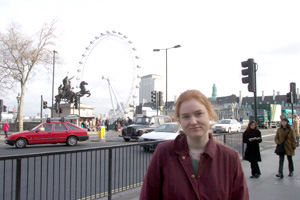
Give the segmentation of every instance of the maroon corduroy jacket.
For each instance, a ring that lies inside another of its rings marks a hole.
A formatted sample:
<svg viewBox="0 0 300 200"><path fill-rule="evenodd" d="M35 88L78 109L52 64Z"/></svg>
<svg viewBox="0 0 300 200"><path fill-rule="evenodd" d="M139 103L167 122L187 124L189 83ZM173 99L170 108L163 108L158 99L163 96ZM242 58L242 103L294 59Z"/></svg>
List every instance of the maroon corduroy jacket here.
<svg viewBox="0 0 300 200"><path fill-rule="evenodd" d="M143 184L140 196L140 200L157 200L161 199L168 200L219 200L249 200L248 188L242 167L237 152L226 146L215 141L211 134L209 137L209 141L204 152L201 157L198 175L194 175L194 173L188 148L186 136L179 136L174 140L165 142L158 145L150 162Z"/></svg>

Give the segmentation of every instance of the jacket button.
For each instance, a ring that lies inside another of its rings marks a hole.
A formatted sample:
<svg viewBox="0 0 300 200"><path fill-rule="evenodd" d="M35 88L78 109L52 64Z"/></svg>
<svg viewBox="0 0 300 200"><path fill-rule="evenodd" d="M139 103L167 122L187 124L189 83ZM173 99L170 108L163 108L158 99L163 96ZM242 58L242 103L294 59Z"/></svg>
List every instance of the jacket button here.
<svg viewBox="0 0 300 200"><path fill-rule="evenodd" d="M185 160L185 156L182 156L182 159Z"/></svg>
<svg viewBox="0 0 300 200"><path fill-rule="evenodd" d="M194 173L192 176L191 174L191 178L195 178L195 177Z"/></svg>

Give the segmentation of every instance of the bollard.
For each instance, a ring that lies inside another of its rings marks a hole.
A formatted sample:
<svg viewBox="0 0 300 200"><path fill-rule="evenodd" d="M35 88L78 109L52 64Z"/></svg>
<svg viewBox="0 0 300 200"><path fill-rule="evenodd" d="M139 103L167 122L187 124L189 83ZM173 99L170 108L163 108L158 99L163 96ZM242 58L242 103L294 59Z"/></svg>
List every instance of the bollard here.
<svg viewBox="0 0 300 200"><path fill-rule="evenodd" d="M100 136L101 140L105 140L105 126L101 126Z"/></svg>

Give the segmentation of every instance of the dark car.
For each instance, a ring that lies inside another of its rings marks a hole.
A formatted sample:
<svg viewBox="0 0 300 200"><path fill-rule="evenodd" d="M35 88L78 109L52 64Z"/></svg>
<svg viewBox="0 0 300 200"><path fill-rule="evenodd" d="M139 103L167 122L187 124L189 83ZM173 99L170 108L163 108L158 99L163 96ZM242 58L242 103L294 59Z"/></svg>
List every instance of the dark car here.
<svg viewBox="0 0 300 200"><path fill-rule="evenodd" d="M33 130L27 131L19 132L11 134L5 141L5 143L12 146L14 145L18 148L22 148L28 145L35 144L58 143L65 143L70 146L73 146L77 144L77 141L86 141L89 137L86 129L81 128L69 122L59 121L52 121L54 122L47 121L49 122L42 123L32 129Z"/></svg>
<svg viewBox="0 0 300 200"><path fill-rule="evenodd" d="M138 117L135 122L134 124L128 126L123 128L121 138L122 136L125 141L130 141L130 139L139 139L139 138L142 134L150 132L157 128L158 126L168 122L171 122L171 118L168 116L153 116L149 117L143 116L145 117Z"/></svg>

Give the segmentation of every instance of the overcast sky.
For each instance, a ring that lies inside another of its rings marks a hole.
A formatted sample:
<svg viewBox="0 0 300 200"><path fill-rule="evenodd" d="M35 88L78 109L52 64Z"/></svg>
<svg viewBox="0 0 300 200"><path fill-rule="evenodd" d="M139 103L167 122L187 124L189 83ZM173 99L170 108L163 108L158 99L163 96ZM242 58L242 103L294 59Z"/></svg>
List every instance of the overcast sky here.
<svg viewBox="0 0 300 200"><path fill-rule="evenodd" d="M300 23L299 1L255 0L248 1L236 0L218 0L214 1L190 0L183 1L175 0L155 0L149 1L135 0L0 0L0 31L5 32L6 28L14 21L22 25L24 32L31 34L37 32L44 23L57 19L57 31L61 34L55 48L64 63L56 67L55 84L55 95L62 80L67 74L71 77L76 76L79 63L86 48L95 37L107 31L113 31L120 32L128 37L137 50L135 54L140 58L137 62L142 68L136 71L132 67L131 54L127 52L128 46L124 41L115 39L105 40L97 45L91 53L83 72L84 81L90 83L86 88L92 91L92 96L83 100L96 106L109 105L109 95L107 82L100 78L104 75L110 76L113 86L119 94L121 99L126 99L128 95L132 81L131 73L137 73L141 76L152 74L159 74L165 77L165 52L152 52L156 48L167 48L180 44L182 48L168 50L168 100L173 100L175 96L188 89L198 89L210 98L212 91L212 87L215 82L219 97L234 94L238 95L241 90L244 96L253 96L253 92L248 94L247 85L241 83L241 61L253 58L258 65L257 78L258 97L264 90L265 95L272 95L274 90L286 95L289 90L289 82L295 82L299 85ZM34 115L40 111L40 103L41 95L50 103L52 92L52 73L41 74L28 84L25 99L24 114ZM16 97L20 87L19 84L14 91L9 91L6 97L1 97L10 108L17 105ZM75 77L71 85L76 86Z"/></svg>

